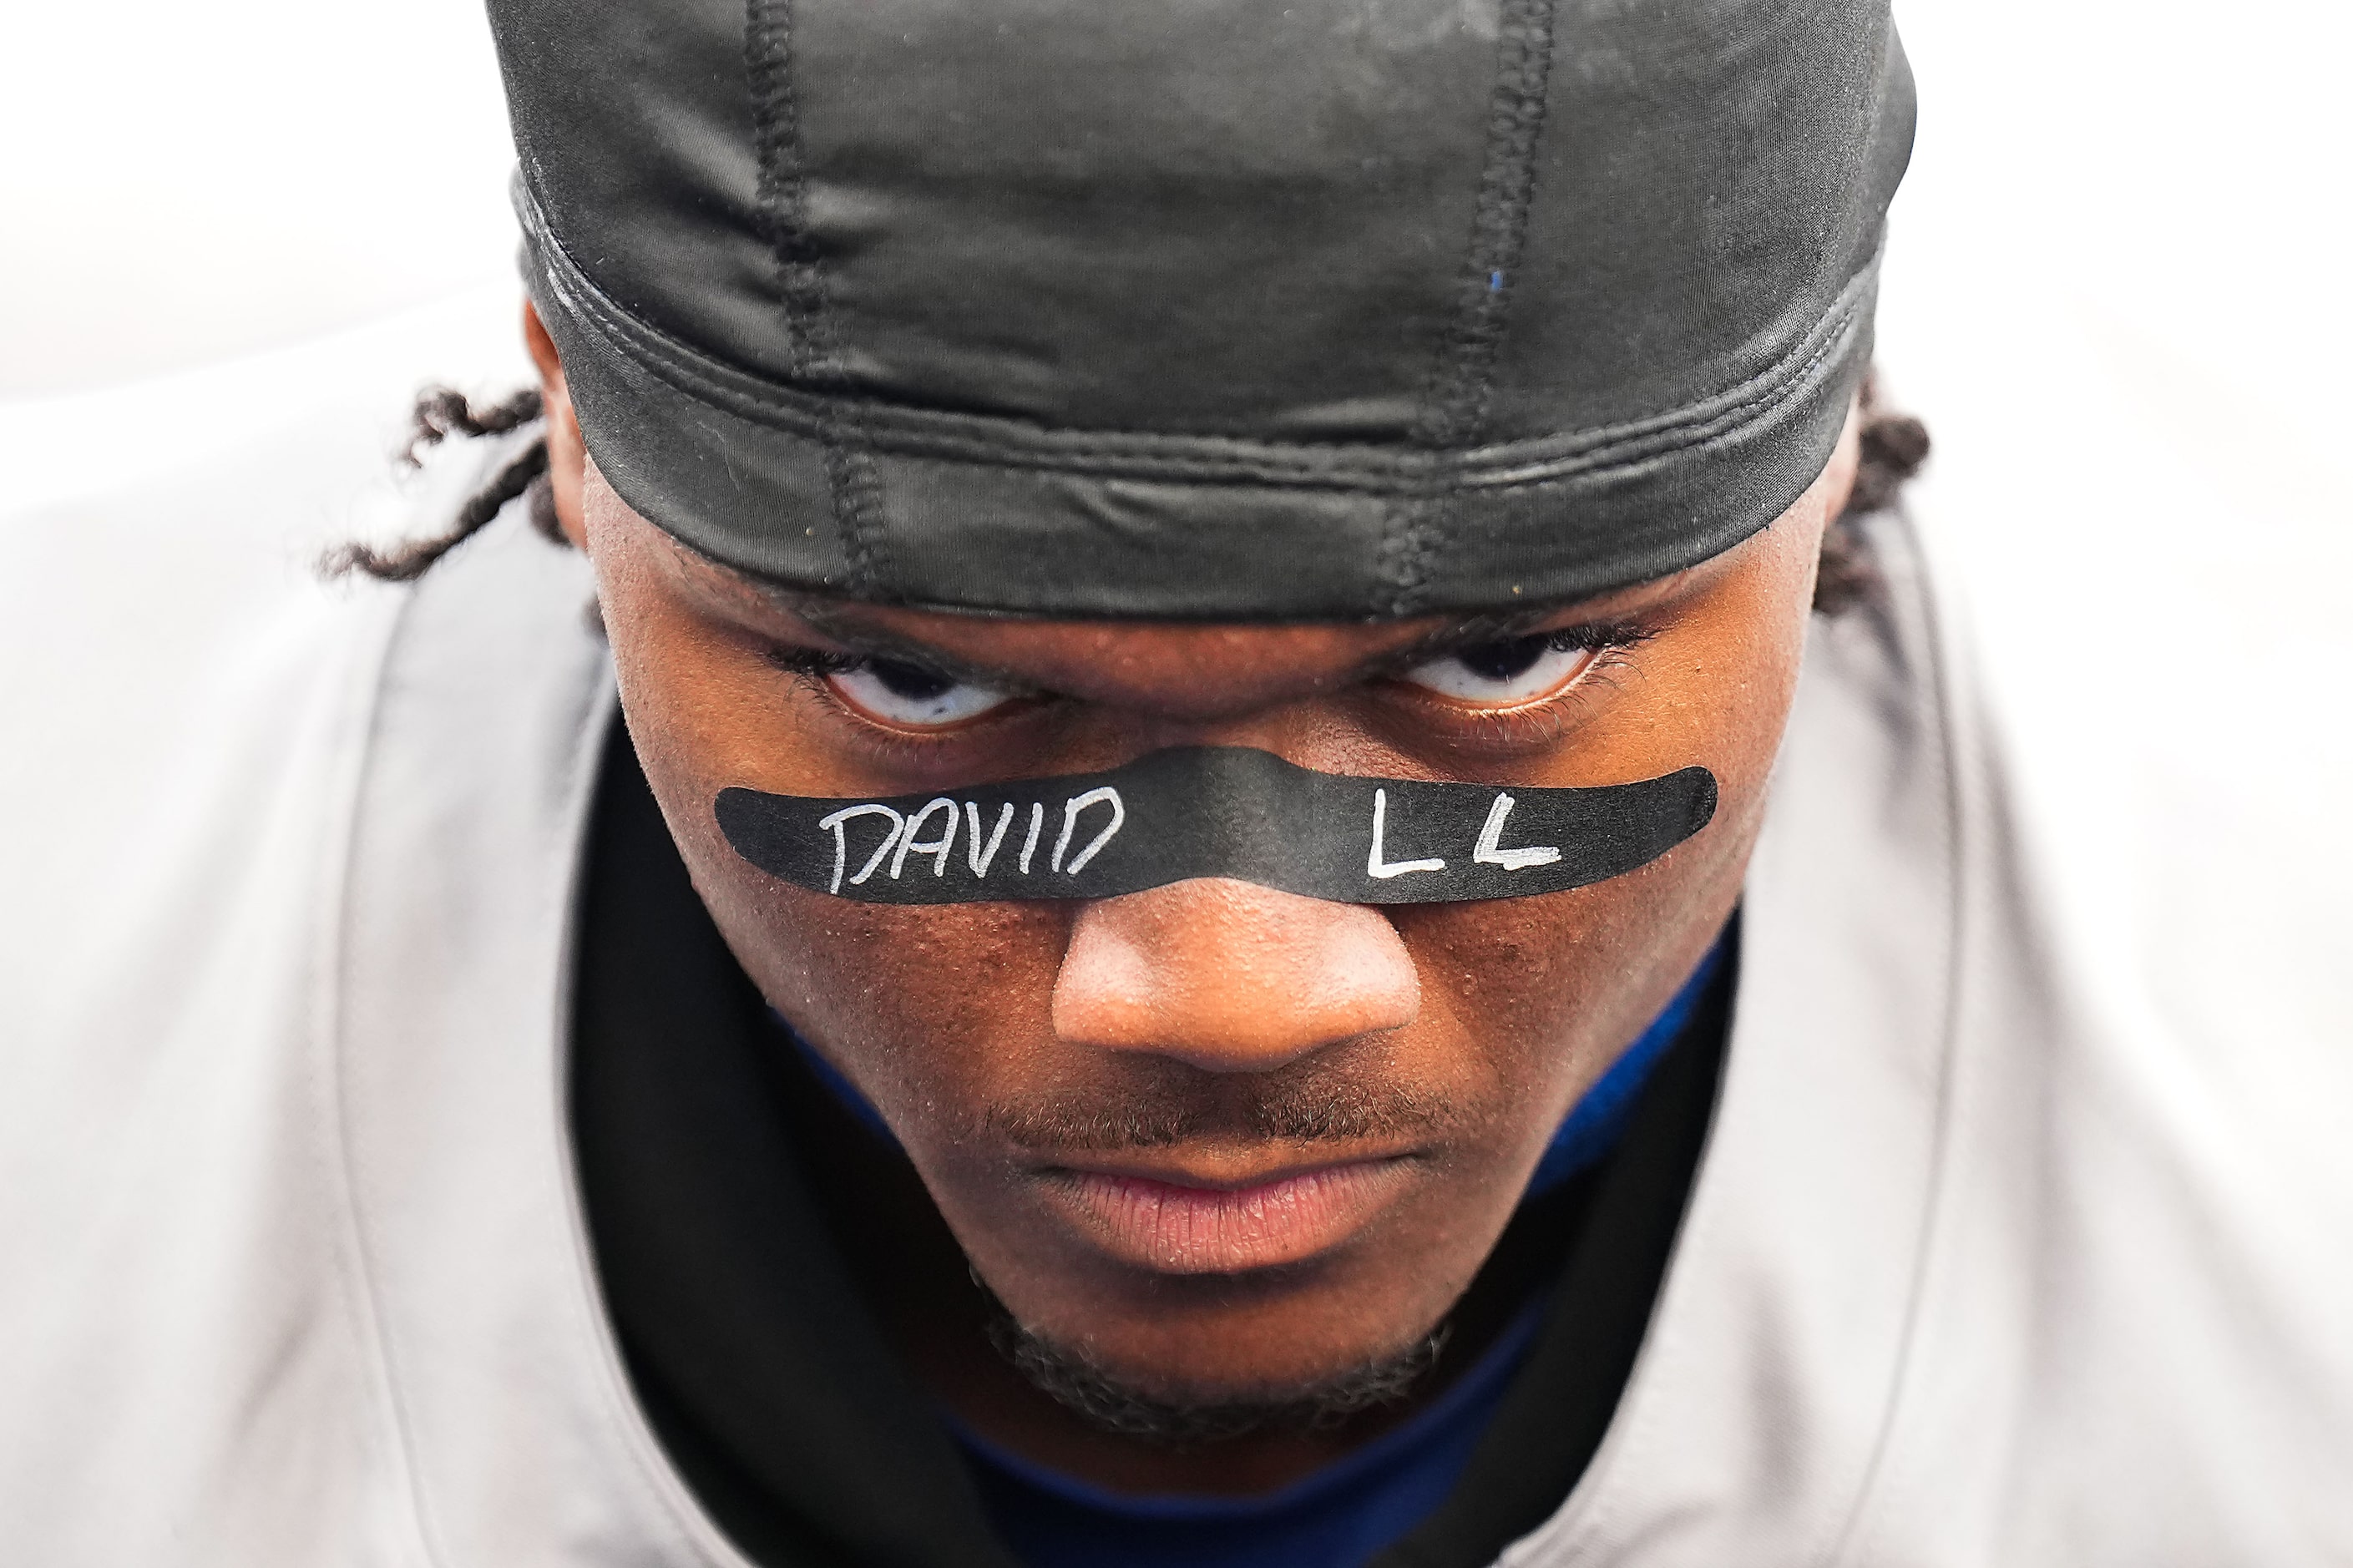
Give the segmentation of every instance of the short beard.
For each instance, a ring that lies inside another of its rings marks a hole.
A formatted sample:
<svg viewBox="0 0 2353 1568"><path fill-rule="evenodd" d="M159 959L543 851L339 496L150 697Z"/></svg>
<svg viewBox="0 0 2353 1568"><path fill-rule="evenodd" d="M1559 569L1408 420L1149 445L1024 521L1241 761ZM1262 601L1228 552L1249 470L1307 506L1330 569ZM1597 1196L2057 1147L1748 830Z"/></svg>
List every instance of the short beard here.
<svg viewBox="0 0 2353 1568"><path fill-rule="evenodd" d="M1009 1315L998 1315L990 1325L990 1341L1032 1384L1091 1424L1104 1430L1175 1448L1188 1448L1272 1428L1327 1431L1366 1411L1409 1399L1436 1364L1451 1330L1446 1323L1402 1349L1311 1384L1261 1394L1190 1399L1145 1391L1109 1371L1086 1352L1056 1344L1016 1322Z"/></svg>

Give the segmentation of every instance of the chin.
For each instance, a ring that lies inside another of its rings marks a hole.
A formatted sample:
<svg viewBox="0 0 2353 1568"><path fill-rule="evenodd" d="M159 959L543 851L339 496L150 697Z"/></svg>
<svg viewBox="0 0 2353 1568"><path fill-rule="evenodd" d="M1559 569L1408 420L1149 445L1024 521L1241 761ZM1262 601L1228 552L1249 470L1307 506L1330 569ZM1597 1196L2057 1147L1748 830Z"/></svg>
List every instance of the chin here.
<svg viewBox="0 0 2353 1568"><path fill-rule="evenodd" d="M1127 1435L1181 1444L1230 1437L1273 1426L1325 1426L1412 1396L1433 1368L1445 1338L1443 1328L1427 1328L1370 1348L1324 1343L1321 1359L1301 1359L1295 1352L1258 1362L1249 1346L1221 1346L1210 1336L1197 1337L1177 1364L1111 1358L1093 1340L1061 1338L1022 1326L1007 1316L992 1333L999 1350L1030 1383L1095 1426Z"/></svg>

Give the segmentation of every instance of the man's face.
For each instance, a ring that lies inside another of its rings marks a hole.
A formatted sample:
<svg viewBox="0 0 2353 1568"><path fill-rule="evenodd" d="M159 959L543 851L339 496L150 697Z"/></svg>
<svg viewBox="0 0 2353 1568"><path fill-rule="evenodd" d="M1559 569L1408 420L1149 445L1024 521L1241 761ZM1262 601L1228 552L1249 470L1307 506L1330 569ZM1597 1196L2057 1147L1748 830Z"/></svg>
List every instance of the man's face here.
<svg viewBox="0 0 2353 1568"><path fill-rule="evenodd" d="M1293 1396L1417 1342L1444 1317L1489 1254L1555 1125L1677 988L1734 908L1797 675L1820 534L1852 478L1852 438L1810 492L1775 526L1694 571L1461 640L1459 623L1214 626L1001 619L785 599L690 553L627 507L589 464L574 505L596 568L631 735L696 884L736 955L771 1002L881 1110L979 1274L1026 1328L1143 1394L1186 1402ZM1103 901L897 906L842 900L771 879L734 854L713 821L713 797L729 786L813 796L887 796L1109 768L1174 745L1253 746L1315 770L1514 786L1617 784L1701 763L1719 781L1720 809L1701 833L1641 869L1577 890L1484 902L1367 907L1323 902L1229 879L1187 880Z"/></svg>

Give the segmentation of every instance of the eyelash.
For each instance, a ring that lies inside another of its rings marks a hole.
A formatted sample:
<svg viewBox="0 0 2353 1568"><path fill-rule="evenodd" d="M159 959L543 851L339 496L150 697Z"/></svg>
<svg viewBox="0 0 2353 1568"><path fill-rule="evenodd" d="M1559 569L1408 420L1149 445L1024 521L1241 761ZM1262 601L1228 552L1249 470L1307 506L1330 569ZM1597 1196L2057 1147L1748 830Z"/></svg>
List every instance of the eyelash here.
<svg viewBox="0 0 2353 1568"><path fill-rule="evenodd" d="M948 756L962 756L974 742L1003 733L989 714L974 728L955 724L931 731L899 727L854 711L826 686L826 677L864 668L881 658L941 676L945 680L964 680L917 659L898 659L891 655L863 655L789 645L771 645L766 660L808 689L810 695L854 722L857 743L887 765L923 767ZM1005 704L1005 721L1038 708L1038 693L998 688L1018 700Z"/></svg>
<svg viewBox="0 0 2353 1568"><path fill-rule="evenodd" d="M957 748L969 742L976 731L959 727L929 732L882 724L850 713L827 688L826 678L860 668L871 664L874 656L830 651L805 647L778 645L766 649L765 658L771 665L795 677L819 700L856 721L857 743L886 765L896 764L919 767L937 761L945 754L941 748ZM913 659L900 661L923 669L932 668Z"/></svg>
<svg viewBox="0 0 2353 1568"><path fill-rule="evenodd" d="M1513 708L1467 710L1431 697L1429 705L1442 708L1471 742L1515 749L1552 742L1567 732L1598 685L1615 686L1614 673L1635 668L1629 655L1658 636L1661 628L1642 622L1584 623L1556 630L1546 637L1548 652L1588 651L1595 657L1562 691Z"/></svg>
<svg viewBox="0 0 2353 1568"><path fill-rule="evenodd" d="M866 656L840 653L803 647L779 647L767 650L767 659L772 665L789 673L816 680L858 668L868 662Z"/></svg>
<svg viewBox="0 0 2353 1568"><path fill-rule="evenodd" d="M1660 627L1644 623L1630 622L1583 623L1544 634L1546 652L1587 651L1596 655L1593 663L1572 682L1571 690L1591 672L1610 666L1659 635ZM1540 706L1552 699L1539 699L1527 706ZM1478 645L1456 643L1455 651ZM1419 664L1432 656L1423 655L1412 661ZM1517 640L1508 637L1497 637L1495 642ZM1451 657L1451 652L1434 656L1440 658Z"/></svg>
<svg viewBox="0 0 2353 1568"><path fill-rule="evenodd" d="M1659 628L1642 622L1586 623L1556 630L1546 637L1546 647L1551 651L1589 650L1599 655L1629 652L1656 637Z"/></svg>
<svg viewBox="0 0 2353 1568"><path fill-rule="evenodd" d="M1496 709L1455 709L1453 721L1481 738L1515 747L1552 742L1567 731L1577 712L1591 700L1595 686L1614 686L1613 672L1633 668L1626 645L1614 645L1593 649L1594 658L1565 689L1548 697L1514 707Z"/></svg>
<svg viewBox="0 0 2353 1568"><path fill-rule="evenodd" d="M1592 684L1606 683L1613 671L1632 667L1626 656L1658 636L1657 626L1633 622L1585 623L1556 630L1546 637L1547 652L1589 651L1596 657L1562 692L1514 708L1485 710L1450 709L1458 722L1489 739L1514 745L1541 742L1558 734L1575 709L1582 705ZM857 669L871 662L871 656L793 646L768 649L769 663L820 689L827 677ZM928 737L884 729L869 740L891 750L920 751L934 742Z"/></svg>

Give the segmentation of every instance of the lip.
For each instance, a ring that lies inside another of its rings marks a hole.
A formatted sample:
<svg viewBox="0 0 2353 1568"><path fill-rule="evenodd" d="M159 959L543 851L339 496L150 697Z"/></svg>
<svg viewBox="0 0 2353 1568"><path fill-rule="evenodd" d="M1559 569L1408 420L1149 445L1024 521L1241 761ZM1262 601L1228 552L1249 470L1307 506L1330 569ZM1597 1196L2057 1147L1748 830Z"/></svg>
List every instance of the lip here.
<svg viewBox="0 0 2353 1568"><path fill-rule="evenodd" d="M1366 1227L1398 1194L1407 1181L1410 1160L1400 1155L1323 1163L1230 1183L1124 1170L1060 1167L1043 1173L1047 1198L1103 1249L1128 1265L1172 1275L1235 1273L1296 1263L1338 1246Z"/></svg>

